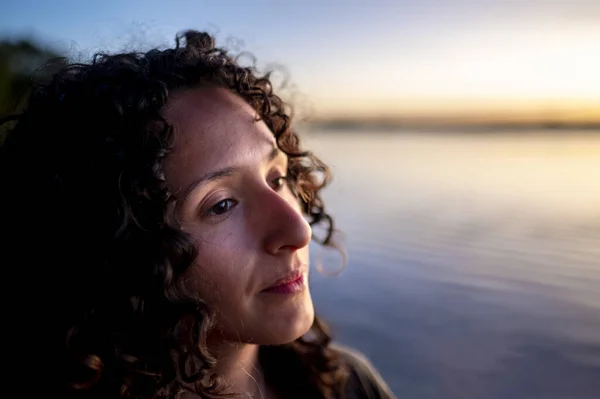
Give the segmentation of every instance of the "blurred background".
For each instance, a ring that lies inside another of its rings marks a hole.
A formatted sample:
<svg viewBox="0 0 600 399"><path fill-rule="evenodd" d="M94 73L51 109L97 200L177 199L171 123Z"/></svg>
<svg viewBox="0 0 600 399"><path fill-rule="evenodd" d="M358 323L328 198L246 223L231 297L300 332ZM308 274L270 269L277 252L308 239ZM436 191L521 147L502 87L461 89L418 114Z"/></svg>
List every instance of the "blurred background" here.
<svg viewBox="0 0 600 399"><path fill-rule="evenodd" d="M275 68L284 97L296 106L298 126L305 143L333 167L334 180L324 197L343 234L349 262L337 277L312 272L312 289L318 311L330 321L336 338L363 351L381 372L399 398L598 398L600 394L600 0L513 0L277 1L56 1L5 0L0 12L0 114L7 114L29 84L37 66L54 54L85 62L95 51L145 50L172 44L175 33L188 27L213 32L221 46L254 54L260 68ZM322 262L327 272L339 268L340 256L313 246L313 264Z"/></svg>

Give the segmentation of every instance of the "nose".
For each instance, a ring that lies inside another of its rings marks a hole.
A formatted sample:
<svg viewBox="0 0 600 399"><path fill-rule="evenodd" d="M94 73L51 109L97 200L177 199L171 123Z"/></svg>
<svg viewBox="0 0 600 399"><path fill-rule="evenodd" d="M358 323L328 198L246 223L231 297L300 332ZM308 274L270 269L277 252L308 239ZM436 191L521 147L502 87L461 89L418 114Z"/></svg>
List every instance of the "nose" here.
<svg viewBox="0 0 600 399"><path fill-rule="evenodd" d="M259 223L263 225L264 229L264 248L266 252L272 255L278 255L284 253L290 253L307 246L310 241L312 233L310 225L303 217L299 208L298 201L289 191L279 193L271 190L264 195L262 206L262 217Z"/></svg>

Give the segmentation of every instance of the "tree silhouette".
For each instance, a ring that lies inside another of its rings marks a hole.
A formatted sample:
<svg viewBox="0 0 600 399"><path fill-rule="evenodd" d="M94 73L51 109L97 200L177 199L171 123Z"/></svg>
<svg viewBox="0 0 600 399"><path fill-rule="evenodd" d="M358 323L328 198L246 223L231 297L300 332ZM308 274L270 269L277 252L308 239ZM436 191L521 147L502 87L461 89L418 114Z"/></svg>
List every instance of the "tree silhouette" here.
<svg viewBox="0 0 600 399"><path fill-rule="evenodd" d="M19 106L26 97L28 92L36 81L42 81L49 78L57 69L66 64L66 59L62 58L54 51L27 39L15 40L0 40L0 118L5 116L17 110Z"/></svg>

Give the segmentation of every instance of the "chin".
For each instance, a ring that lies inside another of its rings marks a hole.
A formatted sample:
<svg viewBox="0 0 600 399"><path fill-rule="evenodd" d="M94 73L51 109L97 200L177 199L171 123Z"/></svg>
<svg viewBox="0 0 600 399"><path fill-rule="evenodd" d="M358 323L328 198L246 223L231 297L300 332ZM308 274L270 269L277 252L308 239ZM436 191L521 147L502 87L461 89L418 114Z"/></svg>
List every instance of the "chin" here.
<svg viewBox="0 0 600 399"><path fill-rule="evenodd" d="M279 310L271 313L261 318L262 323L260 334L255 335L255 342L262 345L282 345L292 342L307 333L314 321L315 313L313 304L307 289L305 297L300 300L282 304Z"/></svg>

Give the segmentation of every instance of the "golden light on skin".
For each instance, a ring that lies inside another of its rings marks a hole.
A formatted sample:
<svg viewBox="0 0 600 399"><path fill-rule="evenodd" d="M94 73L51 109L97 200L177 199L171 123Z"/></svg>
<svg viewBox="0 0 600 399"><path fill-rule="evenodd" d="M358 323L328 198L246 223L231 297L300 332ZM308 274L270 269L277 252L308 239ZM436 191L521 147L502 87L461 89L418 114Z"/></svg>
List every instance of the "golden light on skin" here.
<svg viewBox="0 0 600 399"><path fill-rule="evenodd" d="M581 122L600 121L600 25L578 27L574 24L570 27L520 29L512 33L508 28L477 32L470 32L445 39L413 53L403 54L402 50L374 58L350 59L344 68L325 67L320 76L314 76L314 85L309 86L316 118L349 115L366 117L380 115L409 117L413 116L436 115L480 118L490 114L526 120L533 120L554 117L564 122Z"/></svg>

